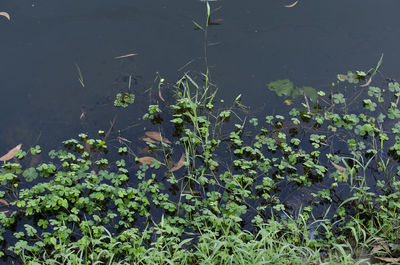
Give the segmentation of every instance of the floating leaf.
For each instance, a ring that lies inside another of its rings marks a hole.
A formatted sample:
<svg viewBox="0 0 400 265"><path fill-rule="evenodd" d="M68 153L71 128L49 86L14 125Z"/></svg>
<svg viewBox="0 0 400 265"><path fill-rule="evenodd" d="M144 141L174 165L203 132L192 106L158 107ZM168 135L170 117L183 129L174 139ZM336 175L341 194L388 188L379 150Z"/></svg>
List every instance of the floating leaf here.
<svg viewBox="0 0 400 265"><path fill-rule="evenodd" d="M4 16L5 17L10 21L10 15L6 12L0 12L0 16Z"/></svg>
<svg viewBox="0 0 400 265"><path fill-rule="evenodd" d="M335 163L331 161L330 161L333 166L337 169L338 173L340 176L340 180L343 181L347 181L347 170L346 168Z"/></svg>
<svg viewBox="0 0 400 265"><path fill-rule="evenodd" d="M347 80L347 75L341 74L337 74L337 77L339 81L343 82Z"/></svg>
<svg viewBox="0 0 400 265"><path fill-rule="evenodd" d="M142 140L149 143L156 143L158 142L148 137L142 137L141 140Z"/></svg>
<svg viewBox="0 0 400 265"><path fill-rule="evenodd" d="M330 161L333 166L339 171L344 172L347 170L346 168L335 163L331 161Z"/></svg>
<svg viewBox="0 0 400 265"><path fill-rule="evenodd" d="M118 59L134 56L138 54L134 53L130 53L132 54L127 54L115 57L114 58L114 59Z"/></svg>
<svg viewBox="0 0 400 265"><path fill-rule="evenodd" d="M269 90L273 91L279 96L290 96L294 87L293 83L289 80L288 79L284 79L282 80L278 80L271 82L267 84Z"/></svg>
<svg viewBox="0 0 400 265"><path fill-rule="evenodd" d="M161 93L161 89L158 90L158 95L160 99L164 102L165 102L165 100L162 95Z"/></svg>
<svg viewBox="0 0 400 265"><path fill-rule="evenodd" d="M118 136L117 138L121 144L121 142L126 142L131 143L131 141L123 137Z"/></svg>
<svg viewBox="0 0 400 265"><path fill-rule="evenodd" d="M183 153L180 158L180 159L175 165L175 166L170 169L169 168L169 172L173 172L179 170L183 165L183 164L186 160L185 154Z"/></svg>
<svg viewBox="0 0 400 265"><path fill-rule="evenodd" d="M142 157L138 159L139 162L143 164L151 165L153 161L157 161L154 157L146 156L144 157Z"/></svg>
<svg viewBox="0 0 400 265"><path fill-rule="evenodd" d="M298 0L297 0L293 3L288 5L285 5L285 7L290 8L295 6L298 2Z"/></svg>
<svg viewBox="0 0 400 265"><path fill-rule="evenodd" d="M9 206L9 203L3 199L0 199L0 204L7 206Z"/></svg>
<svg viewBox="0 0 400 265"><path fill-rule="evenodd" d="M292 104L292 100L288 99L284 100L284 103L288 106L290 106Z"/></svg>
<svg viewBox="0 0 400 265"><path fill-rule="evenodd" d="M299 89L302 90L305 94L312 102L316 103L318 98L318 94L316 90L312 87L306 86Z"/></svg>
<svg viewBox="0 0 400 265"><path fill-rule="evenodd" d="M364 84L360 86L362 87L366 87L370 85L372 81L372 77L368 78L370 79Z"/></svg>
<svg viewBox="0 0 400 265"><path fill-rule="evenodd" d="M19 144L12 149L6 154L0 158L0 161L7 161L13 158L18 151L19 151L22 146L22 144Z"/></svg>
<svg viewBox="0 0 400 265"><path fill-rule="evenodd" d="M168 143L166 144L171 144L171 143L167 138L163 138L159 132L153 131L147 131L149 132L145 132L145 135L153 139L154 140L161 142Z"/></svg>

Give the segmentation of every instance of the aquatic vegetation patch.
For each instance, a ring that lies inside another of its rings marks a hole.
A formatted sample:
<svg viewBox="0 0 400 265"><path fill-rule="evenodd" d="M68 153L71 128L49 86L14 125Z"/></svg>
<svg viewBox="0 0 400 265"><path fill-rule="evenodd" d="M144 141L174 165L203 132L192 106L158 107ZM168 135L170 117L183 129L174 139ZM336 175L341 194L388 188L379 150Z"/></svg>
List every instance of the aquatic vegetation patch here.
<svg viewBox="0 0 400 265"><path fill-rule="evenodd" d="M30 166L29 159L44 152L39 146L15 151L2 166L0 176L0 233L3 246L2 257L23 264L96 264L162 264L166 263L199 264L249 263L254 264L352 264L366 260L357 253L363 252L379 260L395 262L399 257L397 248L398 244L400 191L399 170L400 139L396 134L400 131L398 102L400 87L398 83L389 83L383 88L374 87L351 89L348 84L338 80L329 93L318 91L313 105L303 104L295 106L286 114L247 118L242 109L239 95L230 106L221 106L216 99L216 89L205 74L198 78L186 74L173 85L173 95L166 97L163 105L150 104L143 118L153 128L143 133L140 140L128 139L119 134L100 130L95 138L84 133L63 142L65 147L48 152L49 158L34 166ZM278 84L294 89L289 81ZM303 88L303 98L311 98Z"/></svg>

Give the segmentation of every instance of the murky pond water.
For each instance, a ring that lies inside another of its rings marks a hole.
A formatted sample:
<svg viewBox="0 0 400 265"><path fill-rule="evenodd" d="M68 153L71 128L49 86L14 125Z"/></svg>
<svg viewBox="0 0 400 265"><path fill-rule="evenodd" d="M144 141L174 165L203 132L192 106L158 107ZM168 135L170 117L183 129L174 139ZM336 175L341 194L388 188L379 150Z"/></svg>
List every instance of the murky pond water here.
<svg viewBox="0 0 400 265"><path fill-rule="evenodd" d="M96 114L96 105L111 105L114 94L127 86L126 77L132 75L139 77L136 92L141 93L151 85L157 71L172 83L186 70L204 71L203 58L204 37L200 30L194 30L193 20L203 25L205 18L205 7L203 2L182 0L172 1L161 0L147 1L70 1L61 3L47 0L8 1L2 1L1 10L11 14L11 21L1 18L0 29L1 35L0 52L1 56L0 75L2 94L0 105L3 124L0 147L3 151L19 142L30 145L40 136L39 143L55 143L84 129L79 117L86 109L86 119L97 121L96 125L100 127L107 125L112 114L102 124L104 116ZM243 93L244 103L255 108L266 105L265 112L277 112L283 107L280 101L270 99L274 97L265 87L267 81L288 77L300 86L309 85L319 88L327 88L337 73L353 69L367 69L375 65L381 53L385 54L383 69L388 76L396 77L400 52L397 46L400 30L396 9L400 4L395 1L337 1L328 3L319 1L300 1L294 8L285 8L286 1L259 1L249 3L242 1L211 1L213 19L222 19L221 25L211 26L209 32L208 62L214 82L219 86L220 96L229 100ZM137 56L121 59L113 57L136 52ZM83 76L84 88L79 81L79 70Z"/></svg>
<svg viewBox="0 0 400 265"><path fill-rule="evenodd" d="M292 8L284 8L291 1L241 1L235 0L210 2L212 12L211 17L220 23L209 27L207 43L201 30L196 30L193 21L203 25L206 19L205 2L190 0L156 0L146 1L124 0L113 1L95 0L78 1L28 0L23 1L5 0L0 4L0 10L10 13L11 22L0 16L0 72L2 127L0 131L0 153L4 153L18 143L23 143L25 148L38 144L42 145L44 150L59 145L62 140L74 137L80 132L95 132L100 129L106 130L117 114L116 129L132 128L122 136L133 140L142 135L146 125L140 120L148 103L155 99L147 93L158 73L172 84L186 71L205 71L204 46L207 45L207 59L212 80L219 88L219 97L229 101L241 93L243 102L262 116L268 113L284 113L288 111L282 100L266 88L266 83L278 79L288 78L299 86L312 86L318 89L328 89L336 74L350 70L367 70L376 64L382 53L386 55L381 70L386 77L398 78L400 51L397 46L400 38L399 2L394 0L381 2L370 0L347 1L343 0L331 1L301 0ZM113 106L115 94L128 89L137 95L136 102L125 111L116 110ZM115 59L119 56L134 53L138 55Z"/></svg>

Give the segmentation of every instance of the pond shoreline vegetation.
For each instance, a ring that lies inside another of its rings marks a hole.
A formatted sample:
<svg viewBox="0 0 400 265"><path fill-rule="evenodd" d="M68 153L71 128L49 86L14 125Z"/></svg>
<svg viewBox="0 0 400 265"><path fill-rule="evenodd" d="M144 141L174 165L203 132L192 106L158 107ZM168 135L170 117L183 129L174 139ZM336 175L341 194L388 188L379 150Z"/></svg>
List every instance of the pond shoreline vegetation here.
<svg viewBox="0 0 400 265"><path fill-rule="evenodd" d="M367 264L366 262L399 262L399 226L400 188L398 159L400 155L399 121L400 111L397 107L400 95L400 84L389 82L386 87L348 88L349 78L335 82L329 94L319 91L313 103L291 108L288 116L280 115L266 116L264 120L241 118L239 97L229 108L222 108L216 99L216 92L204 73L202 85L186 73L174 86L168 101L175 101L165 107L150 105L143 117L160 130L146 132L143 140L149 155L140 157L134 153L131 140L117 136L119 146L108 147L110 132L99 131L98 137L92 138L82 132L77 138L64 141L64 149L49 151L49 161L30 168L26 161L29 156L33 157L43 152L39 146L25 150L19 145L4 156L0 177L1 186L0 225L4 249L0 254L23 264L240 264ZM297 204L281 198L284 188L312 193ZM172 126L174 131L173 137L166 137L163 126ZM289 82L275 82L286 87ZM159 120L170 120L168 125Z"/></svg>
<svg viewBox="0 0 400 265"><path fill-rule="evenodd" d="M207 71L198 75L186 72L173 86L158 75L157 95L161 101L149 104L142 118L150 129L137 141L124 137L114 131L115 117L107 131L99 130L95 137L84 133L63 142L64 148L49 150L47 158L39 145L24 150L21 143L1 157L0 184L0 257L9 264L256 264L400 264L400 111L399 107L400 85L394 80L384 80L379 87L371 85L377 78L383 55L374 69L339 74L329 91L319 91L309 86L297 87L288 79L269 82L266 87L277 94L287 106L288 112L262 117L251 115L241 102L240 94L228 107L217 100L217 88L211 81L207 60L207 30L211 23L211 6L205 1L207 17L203 26L193 20L195 27L204 33L204 57ZM117 93L114 103L115 107L127 108L136 101L129 85L128 91ZM84 86L83 78L77 65L80 84ZM123 58L137 54L125 54L114 58ZM296 1L286 7L296 6Z"/></svg>

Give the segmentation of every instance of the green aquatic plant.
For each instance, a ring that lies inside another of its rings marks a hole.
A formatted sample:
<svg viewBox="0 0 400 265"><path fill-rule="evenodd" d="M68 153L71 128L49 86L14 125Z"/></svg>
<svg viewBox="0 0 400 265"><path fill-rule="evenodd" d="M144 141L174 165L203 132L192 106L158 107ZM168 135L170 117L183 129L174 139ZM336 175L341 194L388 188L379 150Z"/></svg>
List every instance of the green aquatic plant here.
<svg viewBox="0 0 400 265"><path fill-rule="evenodd" d="M119 93L116 95L116 99L114 101L114 106L119 107L125 107L123 108L130 106L128 105L134 103L135 95L131 93L126 93L126 92L124 93Z"/></svg>
<svg viewBox="0 0 400 265"><path fill-rule="evenodd" d="M293 82L287 79L282 79L284 80L278 80L271 82L267 84L268 89L274 92L279 96L281 96L295 98L305 95L307 97L313 102L316 102L318 97L317 91L313 88L309 86L299 87L295 87L293 83Z"/></svg>
<svg viewBox="0 0 400 265"><path fill-rule="evenodd" d="M306 263L327 264L353 264L366 260L357 254L367 248L377 250L379 245L387 244L386 252L378 251L369 254L377 258L397 258L396 254L400 191L398 161L400 150L397 116L400 86L396 83L388 83L387 88L367 88L355 95L335 84L330 93L318 93L318 107L299 105L292 108L289 113L248 118L238 97L227 107L216 101L216 90L206 73L198 77L186 74L176 82L173 92L174 101L168 105L149 105L144 115L149 126L157 126L153 133L163 137L152 143L132 142L108 131L99 130L95 139L84 133L63 142L65 147L49 151L48 158L35 166L29 166L28 159L46 152L39 146L30 147L29 152L18 150L0 169L0 239L7 242L3 254L13 253L22 263L41 264L50 263L159 264L163 262L187 264L219 263L302 264ZM145 164L136 154L135 145L145 145L153 162ZM354 96L361 97L361 101L352 100Z"/></svg>

